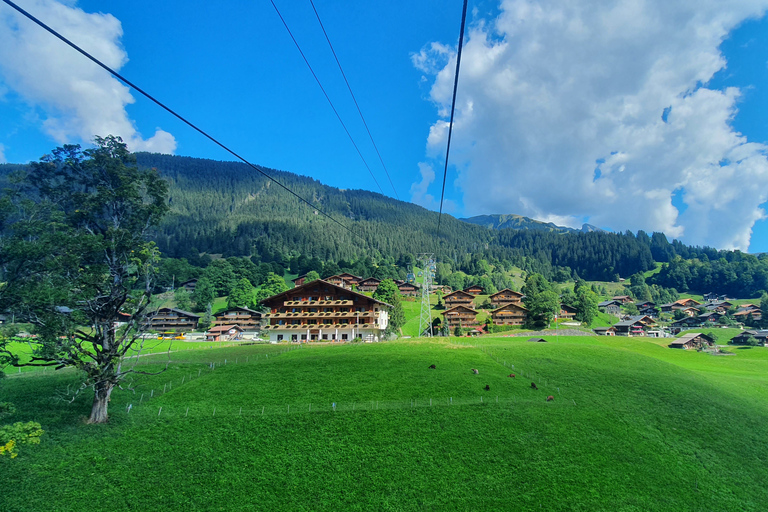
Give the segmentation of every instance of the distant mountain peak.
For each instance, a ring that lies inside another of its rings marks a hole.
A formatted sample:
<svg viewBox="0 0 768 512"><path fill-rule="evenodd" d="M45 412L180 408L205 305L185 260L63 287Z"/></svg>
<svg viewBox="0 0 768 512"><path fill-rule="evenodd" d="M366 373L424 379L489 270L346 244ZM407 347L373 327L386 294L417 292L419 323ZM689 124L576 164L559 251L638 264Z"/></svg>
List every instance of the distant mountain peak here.
<svg viewBox="0 0 768 512"><path fill-rule="evenodd" d="M590 224L583 224L581 229L559 226L551 222L547 223L519 215L513 214L493 214L491 215L481 215L468 218L463 218L459 220L473 224L484 226L490 229L524 229L568 233L604 231Z"/></svg>

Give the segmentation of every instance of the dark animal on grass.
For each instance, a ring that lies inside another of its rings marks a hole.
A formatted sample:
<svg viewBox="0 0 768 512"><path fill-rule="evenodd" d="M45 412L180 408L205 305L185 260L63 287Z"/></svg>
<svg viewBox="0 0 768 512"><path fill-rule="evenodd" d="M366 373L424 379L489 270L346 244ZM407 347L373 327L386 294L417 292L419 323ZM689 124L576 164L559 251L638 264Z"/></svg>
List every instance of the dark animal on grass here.
<svg viewBox="0 0 768 512"><path fill-rule="evenodd" d="M434 364L433 364L429 366L429 369L436 369L436 365Z"/></svg>
<svg viewBox="0 0 768 512"><path fill-rule="evenodd" d="M484 389L487 391L489 391L490 390L490 386L488 385L486 385Z"/></svg>
<svg viewBox="0 0 768 512"><path fill-rule="evenodd" d="M531 383L531 388L535 390L538 390L538 388L534 382Z"/></svg>
<svg viewBox="0 0 768 512"><path fill-rule="evenodd" d="M551 396L548 396L546 400L547 402L552 401L554 400L554 396L550 395Z"/></svg>
<svg viewBox="0 0 768 512"><path fill-rule="evenodd" d="M514 378L515 378L515 374L511 374L507 377Z"/></svg>
<svg viewBox="0 0 768 512"><path fill-rule="evenodd" d="M474 369L471 369L473 373L477 375L478 373L479 375L479 370L472 368Z"/></svg>

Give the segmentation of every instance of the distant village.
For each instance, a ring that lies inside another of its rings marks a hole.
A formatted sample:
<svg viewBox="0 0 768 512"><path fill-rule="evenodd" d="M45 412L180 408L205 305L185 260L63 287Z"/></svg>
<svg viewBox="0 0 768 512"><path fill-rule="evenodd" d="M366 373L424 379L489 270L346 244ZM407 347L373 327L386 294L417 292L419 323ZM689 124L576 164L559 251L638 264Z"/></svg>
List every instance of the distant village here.
<svg viewBox="0 0 768 512"><path fill-rule="evenodd" d="M374 277L364 278L347 273L343 273L307 283L305 274L293 280L294 288L262 300L262 312L246 307L229 308L213 315L212 325L204 332L207 341L239 340L246 335L266 337L272 342L343 341L358 339L365 341L381 341L388 326L390 305L370 297L382 281ZM593 328L594 334L601 336L617 336L671 338L685 331L702 330L723 327L742 327L761 324L762 317L759 305L753 304L736 305L727 297L706 293L703 303L688 297L666 304L658 305L651 301L636 301L628 295L615 296L598 304L599 311L618 319L613 325ZM444 332L453 333L456 328L469 335L482 335L489 325L514 328L525 324L528 313L523 301L524 295L509 288L486 296L482 287L478 285L455 291L444 285L433 285L431 292L438 294L441 311L437 315ZM197 330L202 315L164 306L148 316L147 329L169 337ZM668 345L672 348L699 349L715 345L711 336L698 332L676 338ZM754 344L767 346L768 330L747 329L729 341L733 344ZM554 320L559 327L579 326L574 320L576 309L561 303ZM402 297L412 300L421 294L420 285L411 279L394 281ZM192 293L198 280L194 279L180 285ZM481 305L487 311L485 324L478 321ZM481 295L484 303L478 304Z"/></svg>

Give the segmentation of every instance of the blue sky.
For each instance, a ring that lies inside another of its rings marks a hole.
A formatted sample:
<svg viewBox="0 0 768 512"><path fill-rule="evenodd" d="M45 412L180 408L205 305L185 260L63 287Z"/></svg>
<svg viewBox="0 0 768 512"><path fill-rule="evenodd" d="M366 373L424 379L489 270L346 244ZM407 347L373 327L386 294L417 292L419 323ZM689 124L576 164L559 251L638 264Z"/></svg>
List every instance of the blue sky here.
<svg viewBox="0 0 768 512"><path fill-rule="evenodd" d="M661 2L606 2L597 13L590 2L535 2L506 0L470 2L467 49L463 57L452 164L448 174L446 211L458 216L492 213L515 213L568 225L586 222L614 230L664 231L689 243L768 252L768 222L761 220L768 190L768 122L763 113L768 110L768 23L763 17L768 1L680 3L672 8ZM268 0L225 2L120 2L21 0L17 3L109 62L120 72L255 163L307 175L334 186L379 191L310 74ZM447 115L461 8L461 1L315 2L395 185L393 191L362 126L308 1L275 0L360 148L384 193L435 209L439 200ZM117 90L111 78L2 4L0 20L0 161L23 162L36 159L60 143L87 142L90 133L119 132L134 148L216 159L231 157L133 91Z"/></svg>

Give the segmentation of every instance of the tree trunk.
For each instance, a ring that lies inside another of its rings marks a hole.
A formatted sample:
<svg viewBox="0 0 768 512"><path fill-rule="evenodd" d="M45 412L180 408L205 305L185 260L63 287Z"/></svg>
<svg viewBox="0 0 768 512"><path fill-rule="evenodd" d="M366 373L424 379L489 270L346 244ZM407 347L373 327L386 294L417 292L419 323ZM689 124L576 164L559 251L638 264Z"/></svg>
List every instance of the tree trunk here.
<svg viewBox="0 0 768 512"><path fill-rule="evenodd" d="M110 397L114 384L110 383L100 383L94 386L94 395L91 414L87 423L104 423L108 422L108 405Z"/></svg>

